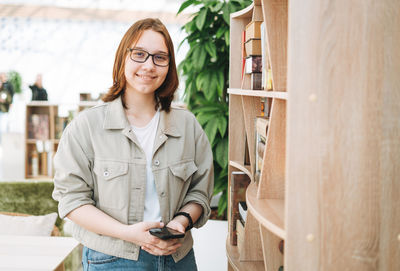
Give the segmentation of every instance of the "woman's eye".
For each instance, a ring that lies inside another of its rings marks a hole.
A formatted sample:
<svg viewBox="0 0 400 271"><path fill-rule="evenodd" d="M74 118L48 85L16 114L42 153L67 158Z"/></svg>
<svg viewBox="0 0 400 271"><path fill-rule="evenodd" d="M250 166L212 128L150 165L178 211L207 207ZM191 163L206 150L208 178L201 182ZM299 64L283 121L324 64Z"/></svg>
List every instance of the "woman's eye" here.
<svg viewBox="0 0 400 271"><path fill-rule="evenodd" d="M137 57L144 57L145 55L145 53L143 52L134 52L134 56Z"/></svg>
<svg viewBox="0 0 400 271"><path fill-rule="evenodd" d="M164 61L168 60L168 56L162 55L155 55L155 57L157 60Z"/></svg>

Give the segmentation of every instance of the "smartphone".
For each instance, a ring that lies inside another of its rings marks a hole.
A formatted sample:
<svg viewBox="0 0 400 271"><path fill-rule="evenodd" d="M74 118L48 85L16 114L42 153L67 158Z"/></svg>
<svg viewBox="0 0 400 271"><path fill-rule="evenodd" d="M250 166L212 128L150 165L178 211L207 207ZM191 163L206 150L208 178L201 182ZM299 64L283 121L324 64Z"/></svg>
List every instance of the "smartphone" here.
<svg viewBox="0 0 400 271"><path fill-rule="evenodd" d="M173 229L169 228L165 226L166 227L160 228L154 228L149 230L150 234L151 234L163 240L174 239L179 238L183 238L185 235L185 233L182 233Z"/></svg>

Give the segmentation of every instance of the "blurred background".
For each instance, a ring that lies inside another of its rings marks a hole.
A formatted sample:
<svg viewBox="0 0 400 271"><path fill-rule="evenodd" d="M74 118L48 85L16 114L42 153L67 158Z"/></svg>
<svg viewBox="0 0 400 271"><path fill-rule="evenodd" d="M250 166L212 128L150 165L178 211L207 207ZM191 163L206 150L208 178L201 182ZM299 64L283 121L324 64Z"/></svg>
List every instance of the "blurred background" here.
<svg viewBox="0 0 400 271"><path fill-rule="evenodd" d="M13 102L8 113L2 115L0 119L0 179L19 179L24 177L24 157L25 105L31 101L32 93L29 86L35 82L37 74L42 74L43 87L47 90L48 102L58 104L58 115L67 116L69 110L79 102L81 93L90 93L92 98L96 99L100 94L106 92L112 83L112 70L115 53L118 45L125 32L136 20L148 17L156 17L161 19L168 29L174 42L177 65L181 62L188 50L188 46L185 42L178 48L185 36L181 28L186 23L193 8L189 8L177 16L177 12L183 1L179 0L155 0L151 1L135 0L119 0L115 1L103 0L20 0L10 1L0 0L0 72L8 73L12 71L18 72L21 77L21 92L14 95ZM185 83L181 80L177 100L181 99Z"/></svg>

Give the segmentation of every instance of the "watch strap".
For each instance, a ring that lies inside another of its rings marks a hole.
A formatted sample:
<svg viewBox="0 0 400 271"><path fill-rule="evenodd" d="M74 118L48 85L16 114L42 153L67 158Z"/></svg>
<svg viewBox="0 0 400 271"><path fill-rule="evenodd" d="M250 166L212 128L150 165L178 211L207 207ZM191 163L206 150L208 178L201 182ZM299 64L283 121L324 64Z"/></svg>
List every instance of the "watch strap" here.
<svg viewBox="0 0 400 271"><path fill-rule="evenodd" d="M185 212L179 212L175 214L174 217L174 218L180 215L184 216L188 219L189 223L190 224L186 227L185 231L188 231L193 228L193 221L189 213Z"/></svg>

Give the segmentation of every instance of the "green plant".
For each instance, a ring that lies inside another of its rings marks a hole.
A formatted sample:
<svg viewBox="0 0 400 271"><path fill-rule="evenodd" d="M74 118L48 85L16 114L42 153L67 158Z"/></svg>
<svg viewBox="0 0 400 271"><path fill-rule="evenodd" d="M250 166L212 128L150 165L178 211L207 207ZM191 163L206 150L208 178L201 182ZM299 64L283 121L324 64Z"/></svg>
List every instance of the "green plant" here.
<svg viewBox="0 0 400 271"><path fill-rule="evenodd" d="M15 93L21 93L22 91L21 87L22 83L22 79L20 75L17 71L10 71L8 74L8 79L12 86Z"/></svg>
<svg viewBox="0 0 400 271"><path fill-rule="evenodd" d="M214 194L222 193L218 205L218 215L224 215L227 208L228 145L228 97L227 93L229 66L229 35L230 13L244 8L250 4L252 0L232 0L228 1L210 0L186 0L180 7L178 14L190 6L197 6L200 10L193 14L190 21L182 27L187 34L183 42L187 41L190 47L185 59L179 66L179 70L185 81L184 99L189 108L196 116L199 122L203 127L207 135L213 150L215 179Z"/></svg>

